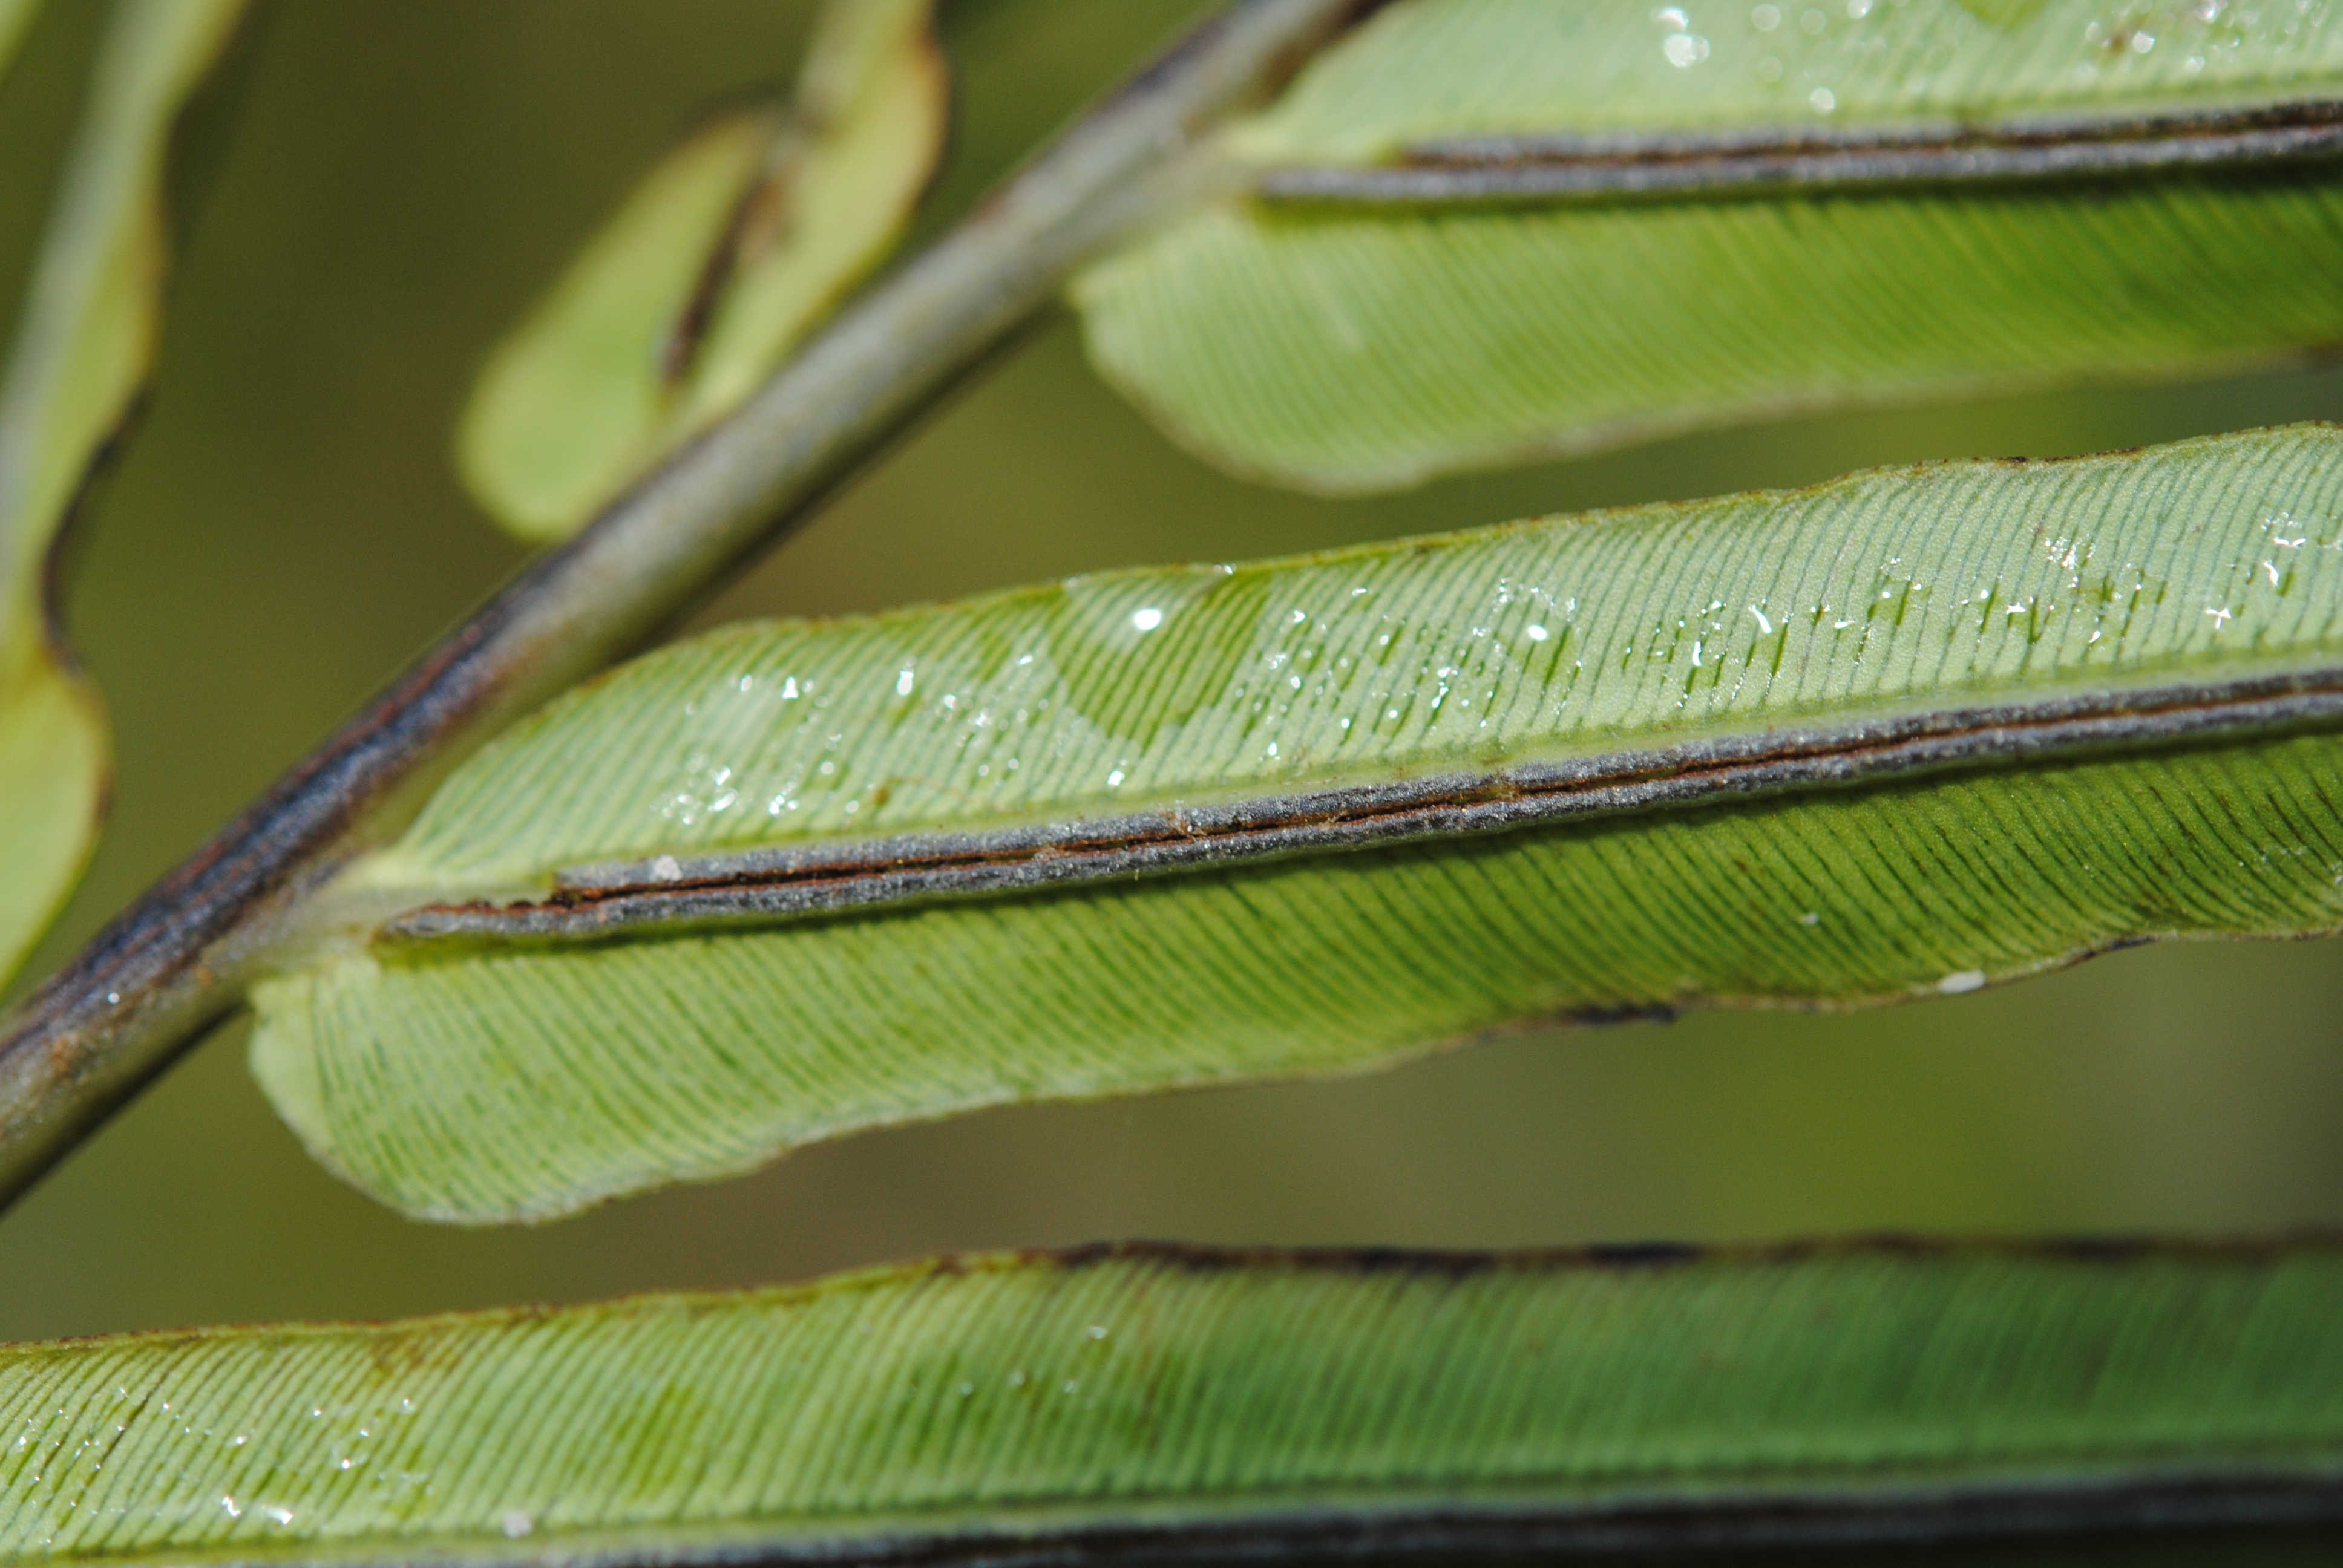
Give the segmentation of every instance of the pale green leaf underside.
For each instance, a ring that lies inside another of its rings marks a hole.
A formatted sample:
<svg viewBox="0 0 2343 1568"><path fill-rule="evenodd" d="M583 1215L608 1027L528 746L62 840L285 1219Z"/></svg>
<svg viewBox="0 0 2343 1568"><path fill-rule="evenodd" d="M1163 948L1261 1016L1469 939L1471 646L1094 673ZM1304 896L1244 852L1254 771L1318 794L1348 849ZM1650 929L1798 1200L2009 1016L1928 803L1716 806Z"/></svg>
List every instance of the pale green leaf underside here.
<svg viewBox="0 0 2343 1568"><path fill-rule="evenodd" d="M54 538L98 451L116 428L152 366L166 247L161 186L170 132L187 96L202 81L245 10L243 0L131 0L117 14L102 55L92 100L36 268L25 318L0 388L0 980L13 970L70 889L95 839L106 794L110 750L96 695L48 644L43 613L44 567ZM0 55L11 21L0 5Z"/></svg>
<svg viewBox="0 0 2343 1568"><path fill-rule="evenodd" d="M747 397L840 297L883 257L910 216L941 152L949 106L949 75L929 30L932 0L831 0L823 15L793 103L726 113L695 133L650 172L535 311L498 347L477 385L458 433L459 465L471 491L495 517L525 538L560 538Z"/></svg>
<svg viewBox="0 0 2343 1568"><path fill-rule="evenodd" d="M2103 379L2163 378L2318 351L2343 337L2343 289L2336 284L2343 190L2331 162L2110 176L2083 195L2075 182L1993 183L1493 208L1226 202L1209 206L1085 273L1073 288L1098 367L1188 446L1233 469L1313 489L1358 490L1410 483L1435 473L1801 409ZM2127 21L2076 0L2051 0L2012 33L1981 22L1955 0L1881 1L1855 21L1840 7L1584 5L1544 0L1415 0L1393 7L1314 65L1267 116L1230 134L1241 164L1358 165L1416 143L1477 135L1853 135L1916 121L1967 128L2016 116L2159 114L2335 98L2343 88L2343 29L2328 11L2162 5ZM1666 50L1686 9L1707 54L1678 69ZM1771 33L1754 30L1757 10L1783 17Z"/></svg>
<svg viewBox="0 0 2343 1568"><path fill-rule="evenodd" d="M2343 742L2308 734L2146 757L2094 757L1693 810L1659 811L1025 893L585 946L392 942L335 952L258 989L255 1070L311 1150L362 1187L413 1212L471 1221L547 1216L645 1185L731 1173L809 1140L992 1104L1351 1069L1538 1018L1695 1004L1886 1000L2018 975L2135 937L2320 932L2343 923ZM2343 431L2312 426L2050 465L1958 464L1862 474L1815 489L1552 520L1244 567L1119 572L949 606L840 621L742 626L662 650L550 707L457 772L399 844L354 872L349 895L374 910L544 891L561 867L1030 821L1066 821L1707 741L1754 740L1882 718L2283 677L2331 685L2343 644Z"/></svg>
<svg viewBox="0 0 2343 1568"><path fill-rule="evenodd" d="M2308 178L2125 184L2087 201L2058 189L1465 213L1299 214L1216 206L1086 275L1076 287L1091 353L1103 372L1188 446L1223 467L1304 488L1347 492L1409 484L1443 471L1582 450L1693 427L1849 404L1893 402L2099 379L2158 379L2305 355L2343 338L2343 183Z"/></svg>
<svg viewBox="0 0 2343 1568"><path fill-rule="evenodd" d="M527 719L457 772L366 879L417 900L538 890L556 869L620 859L1121 813L1172 802L1242 798L1771 729L1815 719L2282 668L2343 651L2343 427L2318 425L2226 436L2106 457L2043 463L1959 462L1863 472L1815 487L1563 517L1262 562L1119 570L945 604L832 620L745 622L653 652Z"/></svg>
<svg viewBox="0 0 2343 1568"><path fill-rule="evenodd" d="M1430 1524L1433 1539L1485 1539L1509 1523L1592 1524L1624 1507L1684 1524L1737 1507L1815 1506L1821 1525L2025 1496L2041 1512L2131 1493L2144 1519L2166 1486L2187 1506L2228 1486L2316 1496L2343 1478L2343 1261L2332 1248L2052 1253L1861 1248L1669 1259L1197 1254L1155 1251L973 1259L847 1276L811 1287L365 1325L212 1331L0 1350L2 1561L498 1561L845 1557L1122 1538L1129 1552L1239 1527L1300 1545L1363 1523Z"/></svg>

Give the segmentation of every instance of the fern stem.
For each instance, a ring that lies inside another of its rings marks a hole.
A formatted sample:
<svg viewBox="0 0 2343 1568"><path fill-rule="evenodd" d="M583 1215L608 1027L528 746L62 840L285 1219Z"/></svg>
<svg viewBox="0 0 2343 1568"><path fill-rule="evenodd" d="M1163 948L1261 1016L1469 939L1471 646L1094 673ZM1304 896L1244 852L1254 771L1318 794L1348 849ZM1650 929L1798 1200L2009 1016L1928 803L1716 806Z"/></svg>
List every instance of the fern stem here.
<svg viewBox="0 0 2343 1568"><path fill-rule="evenodd" d="M1379 0L1239 0L1139 73L1051 145L955 229L850 307L739 413L606 511L571 542L539 557L234 821L122 913L12 1013L0 1038L0 1204L12 1201L238 1003L246 984L308 935L310 900L354 854L398 828L444 771L515 717L639 647L810 513L870 456L1049 303L1075 265L1182 193L1189 150L1217 118L1258 100Z"/></svg>

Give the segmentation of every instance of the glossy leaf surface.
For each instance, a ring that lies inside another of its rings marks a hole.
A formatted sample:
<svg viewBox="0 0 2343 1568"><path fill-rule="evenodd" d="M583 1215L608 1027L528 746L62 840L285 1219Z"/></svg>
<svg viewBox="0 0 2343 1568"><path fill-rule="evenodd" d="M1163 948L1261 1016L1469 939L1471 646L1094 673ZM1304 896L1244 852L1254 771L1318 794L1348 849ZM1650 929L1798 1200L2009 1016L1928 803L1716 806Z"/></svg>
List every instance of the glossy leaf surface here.
<svg viewBox="0 0 2343 1568"><path fill-rule="evenodd" d="M1262 196L1213 204L1091 269L1074 289L1099 367L1190 447L1227 467L1310 488L1353 491L1409 483L1438 472L1806 408L1961 395L1986 388L2189 375L2316 351L2343 337L2336 236L2343 207L2333 102L2343 85L2343 25L2325 8L2160 5L2116 10L2085 0L1990 7L1940 0L1841 6L1577 5L1556 0L1402 0L1311 65L1278 106L1227 135L1225 151Z"/></svg>
<svg viewBox="0 0 2343 1568"><path fill-rule="evenodd" d="M167 247L162 187L171 128L235 30L244 0L135 0L120 8L105 47L90 106L35 272L25 319L0 389L0 979L14 969L72 886L97 833L111 759L97 695L51 640L45 617L48 553L83 485L151 370L159 326L159 302Z"/></svg>
<svg viewBox="0 0 2343 1568"><path fill-rule="evenodd" d="M460 467L476 498L499 520L526 538L563 538L685 442L743 401L845 292L883 257L905 225L941 153L949 110L949 74L930 32L931 0L830 0L791 103L747 107L715 116L654 168L530 317L499 347L476 388L458 436Z"/></svg>
<svg viewBox="0 0 2343 1568"><path fill-rule="evenodd" d="M256 1070L312 1151L365 1189L416 1213L474 1221L544 1216L663 1181L729 1174L809 1140L992 1104L1351 1069L1539 1019L1728 1002L1854 1003L1969 989L2146 936L2308 933L2343 926L2343 742L2329 738L2343 695L2343 430L2308 426L2058 464L1966 463L1862 474L1810 490L1564 518L1258 565L1111 573L956 605L832 622L749 624L664 649L548 708L458 771L404 839L350 876L351 938L259 989Z"/></svg>
<svg viewBox="0 0 2343 1568"><path fill-rule="evenodd" d="M1306 1550L1380 1535L1425 1547L1663 1543L1960 1530L1964 1515L2056 1524L2278 1516L2318 1507L2343 1481L2343 1261L2331 1247L2058 1252L1902 1246L1705 1255L1242 1254L1151 1250L967 1259L843 1277L809 1287L361 1325L213 1331L0 1349L0 1418L18 1437L0 1452L0 1562L190 1560L665 1563L1052 1551L1111 1557L1249 1543Z"/></svg>

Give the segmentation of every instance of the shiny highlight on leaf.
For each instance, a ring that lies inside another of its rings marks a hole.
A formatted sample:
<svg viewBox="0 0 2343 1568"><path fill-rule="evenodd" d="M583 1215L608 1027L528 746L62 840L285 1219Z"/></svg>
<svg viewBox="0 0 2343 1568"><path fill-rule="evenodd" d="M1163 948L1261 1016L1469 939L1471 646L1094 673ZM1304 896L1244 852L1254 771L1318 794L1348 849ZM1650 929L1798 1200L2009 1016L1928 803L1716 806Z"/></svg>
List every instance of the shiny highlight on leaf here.
<svg viewBox="0 0 2343 1568"><path fill-rule="evenodd" d="M451 776L401 841L356 867L337 896L345 934L256 992L255 1070L312 1151L364 1189L413 1213L470 1222L542 1218L666 1181L726 1176L808 1141L997 1104L1353 1070L1529 1022L1720 1004L1843 1005L1939 995L1948 976L2003 980L2146 937L2302 934L2343 928L2343 429L2306 426L2068 462L1956 463L1860 474L1815 488L1563 518L1242 566L1124 571L877 617L743 625L659 650L528 719Z"/></svg>

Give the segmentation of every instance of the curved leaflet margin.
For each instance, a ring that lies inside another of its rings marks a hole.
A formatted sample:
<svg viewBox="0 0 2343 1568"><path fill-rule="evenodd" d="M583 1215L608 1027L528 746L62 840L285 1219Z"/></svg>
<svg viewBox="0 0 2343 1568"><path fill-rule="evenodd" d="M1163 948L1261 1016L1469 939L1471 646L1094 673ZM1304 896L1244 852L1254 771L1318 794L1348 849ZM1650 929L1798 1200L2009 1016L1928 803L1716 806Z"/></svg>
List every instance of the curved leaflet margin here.
<svg viewBox="0 0 2343 1568"><path fill-rule="evenodd" d="M182 111L228 45L246 8L245 0L133 0L118 8L102 54L92 101L35 272L22 327L0 395L0 977L14 969L68 892L95 841L106 795L109 752L98 696L51 637L48 557L58 531L152 370L168 245L162 188L172 134Z"/></svg>
<svg viewBox="0 0 2343 1568"><path fill-rule="evenodd" d="M1241 567L1129 571L881 617L739 627L659 651L528 719L452 776L400 842L354 869L338 899L348 935L256 991L255 1070L313 1152L365 1189L414 1213L471 1222L543 1218L664 1181L729 1175L809 1141L998 1103L1351 1070L1533 1020L1722 1003L1852 1004L1963 990L2150 936L2302 934L2342 926L2343 431L2305 426L2066 463L1956 463L1858 475L1810 490L1634 509ZM1396 790L1431 809L1405 834L1233 835L1202 855L1174 851L1226 824L1292 822L1298 800L1389 802ZM1533 776L1623 789L1542 814L1513 809ZM710 926L707 899L773 891ZM1151 863L1112 859L1144 833L1168 848Z"/></svg>
<svg viewBox="0 0 2343 1568"><path fill-rule="evenodd" d="M793 101L727 111L696 131L648 174L534 311L498 346L478 381L458 432L458 466L475 498L509 530L531 539L562 538L687 442L740 404L841 297L888 255L940 160L949 118L950 75L931 32L932 0L831 0L822 12Z"/></svg>
<svg viewBox="0 0 2343 1568"><path fill-rule="evenodd" d="M1442 472L1603 447L1687 428L1839 406L1906 402L2019 387L2178 377L2324 354L2343 337L2334 239L2343 210L2331 119L2343 88L2343 29L2331 18L2249 24L2207 7L2119 30L2079 0L2056 0L1998 26L1953 0L1825 10L1761 6L1687 21L1687 8L1574 7L1539 0L1402 0L1313 64L1277 106L1224 138L1232 179L1269 194L1213 203L1091 268L1072 286L1094 363L1179 440L1224 468L1308 489L1349 493L1410 484ZM2244 161L2201 165L2187 129L2204 115L2327 126ZM1391 203L1354 198L1380 173L1427 193ZM1878 148L1942 143L1908 177ZM1969 177L1965 156L1983 167L2042 167L2038 177ZM2008 157L1963 152L1996 140Z"/></svg>

